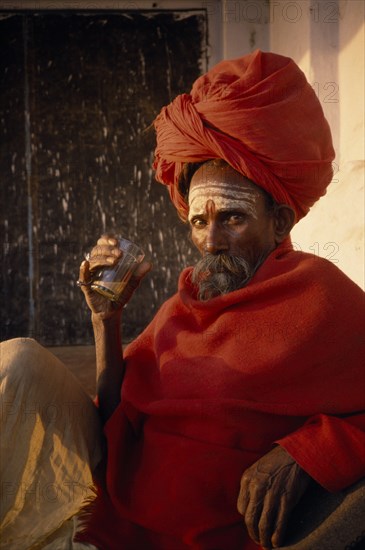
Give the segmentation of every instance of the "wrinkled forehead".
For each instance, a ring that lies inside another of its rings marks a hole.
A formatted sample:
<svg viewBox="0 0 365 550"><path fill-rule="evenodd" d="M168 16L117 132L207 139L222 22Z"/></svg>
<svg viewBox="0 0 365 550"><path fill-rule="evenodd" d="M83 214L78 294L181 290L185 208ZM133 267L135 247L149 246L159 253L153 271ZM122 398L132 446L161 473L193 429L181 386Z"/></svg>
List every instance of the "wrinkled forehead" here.
<svg viewBox="0 0 365 550"><path fill-rule="evenodd" d="M228 211L237 209L244 210L256 217L256 203L259 196L259 193L253 189L246 187L239 183L225 182L214 183L209 181L195 184L190 188L188 200L189 204L189 213L188 217L189 221L194 216L206 214L208 201L213 201L216 211Z"/></svg>

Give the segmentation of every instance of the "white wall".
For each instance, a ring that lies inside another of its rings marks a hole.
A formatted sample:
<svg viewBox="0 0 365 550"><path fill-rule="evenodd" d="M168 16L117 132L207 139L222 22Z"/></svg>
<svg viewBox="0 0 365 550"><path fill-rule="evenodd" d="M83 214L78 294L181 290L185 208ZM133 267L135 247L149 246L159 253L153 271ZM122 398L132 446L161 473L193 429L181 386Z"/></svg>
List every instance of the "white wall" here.
<svg viewBox="0 0 365 550"><path fill-rule="evenodd" d="M269 3L265 0L244 0L232 1L226 0L221 3L223 34L222 57L229 58L245 54L257 48L273 51L293 58L300 66L315 89L331 127L336 154L334 165L336 173L326 195L313 207L311 211L293 230L292 236L297 248L327 257L359 285L364 287L364 101L365 94L364 79L364 13L365 3L361 0L273 0Z"/></svg>

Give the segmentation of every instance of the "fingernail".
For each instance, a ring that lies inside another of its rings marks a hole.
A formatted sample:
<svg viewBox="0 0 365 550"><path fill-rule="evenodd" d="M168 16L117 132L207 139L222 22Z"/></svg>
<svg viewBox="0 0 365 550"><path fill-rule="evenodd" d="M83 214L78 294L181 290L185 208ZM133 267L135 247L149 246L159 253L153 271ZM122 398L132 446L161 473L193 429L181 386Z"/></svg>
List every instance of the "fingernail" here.
<svg viewBox="0 0 365 550"><path fill-rule="evenodd" d="M110 264L113 264L115 261L115 257L107 257L106 261Z"/></svg>
<svg viewBox="0 0 365 550"><path fill-rule="evenodd" d="M116 239L110 238L109 240L108 238L108 243L111 245L115 245L117 243Z"/></svg>

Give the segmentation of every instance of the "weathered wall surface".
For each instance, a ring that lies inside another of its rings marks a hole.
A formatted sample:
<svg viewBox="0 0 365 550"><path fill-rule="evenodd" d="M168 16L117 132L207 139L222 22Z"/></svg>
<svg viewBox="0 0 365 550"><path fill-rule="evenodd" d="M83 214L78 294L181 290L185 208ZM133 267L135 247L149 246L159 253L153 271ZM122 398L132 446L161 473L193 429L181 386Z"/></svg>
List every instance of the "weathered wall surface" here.
<svg viewBox="0 0 365 550"><path fill-rule="evenodd" d="M206 22L204 13L147 13L111 14L43 13L9 15L0 19L1 52L0 71L2 80L0 110L2 151L1 162L1 220L3 240L1 271L1 339L30 334L47 345L87 343L91 341L89 314L81 292L75 285L82 256L104 231L123 235L139 242L156 267L126 309L124 327L124 337L129 340L142 330L162 302L175 291L179 272L196 257L188 240L186 227L179 221L164 186L154 182L151 166L154 147L154 135L145 131L161 108L181 92L187 90L205 67Z"/></svg>

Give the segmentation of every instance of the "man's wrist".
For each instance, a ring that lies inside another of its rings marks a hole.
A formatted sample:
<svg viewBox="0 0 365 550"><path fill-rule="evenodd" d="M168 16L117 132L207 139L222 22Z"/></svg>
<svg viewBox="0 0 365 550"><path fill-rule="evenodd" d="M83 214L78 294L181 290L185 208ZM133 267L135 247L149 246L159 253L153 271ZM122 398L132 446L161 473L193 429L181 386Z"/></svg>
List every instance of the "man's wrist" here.
<svg viewBox="0 0 365 550"><path fill-rule="evenodd" d="M91 317L91 319L93 327L100 327L100 328L104 327L106 328L120 325L121 319L121 311L118 311L111 315L100 314L92 312Z"/></svg>
<svg viewBox="0 0 365 550"><path fill-rule="evenodd" d="M108 347L112 341L120 342L121 338L121 317L120 313L112 316L106 317L93 313L91 317L93 330L94 334L95 345L99 348L103 341L105 345L108 341Z"/></svg>

